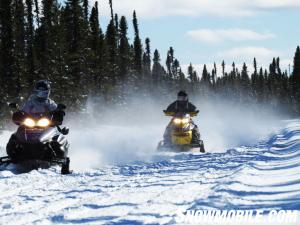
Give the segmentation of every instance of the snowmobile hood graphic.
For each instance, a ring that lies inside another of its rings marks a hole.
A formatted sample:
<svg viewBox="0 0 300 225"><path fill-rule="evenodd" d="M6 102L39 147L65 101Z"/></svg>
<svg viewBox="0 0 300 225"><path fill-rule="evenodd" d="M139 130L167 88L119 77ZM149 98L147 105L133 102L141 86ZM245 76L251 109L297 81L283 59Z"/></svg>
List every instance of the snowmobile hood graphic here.
<svg viewBox="0 0 300 225"><path fill-rule="evenodd" d="M180 151L178 152L185 151L196 151L205 152L204 147L203 141L196 137L193 131L196 126L191 118L197 115L199 111L187 113L180 113L168 112L164 111L166 116L172 116L171 122L166 129L170 129L170 135L169 139L165 134L164 140L159 142L158 147L158 151Z"/></svg>

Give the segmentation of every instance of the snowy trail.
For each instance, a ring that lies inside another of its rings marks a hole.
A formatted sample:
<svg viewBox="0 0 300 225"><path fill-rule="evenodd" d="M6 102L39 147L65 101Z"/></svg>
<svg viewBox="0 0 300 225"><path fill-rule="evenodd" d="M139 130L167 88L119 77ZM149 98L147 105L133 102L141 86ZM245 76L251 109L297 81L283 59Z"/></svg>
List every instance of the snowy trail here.
<svg viewBox="0 0 300 225"><path fill-rule="evenodd" d="M69 176L60 176L58 167L47 170L31 171L30 173L15 175L12 168L0 171L0 224L12 224L16 225L35 224L175 224L174 215L180 207L187 209L295 209L300 210L300 121L293 121L288 124L286 128L267 140L250 147L238 147L223 153L191 154L157 154L153 156L151 162L137 162L116 166L106 166L96 170L90 170L83 172L76 172Z"/></svg>

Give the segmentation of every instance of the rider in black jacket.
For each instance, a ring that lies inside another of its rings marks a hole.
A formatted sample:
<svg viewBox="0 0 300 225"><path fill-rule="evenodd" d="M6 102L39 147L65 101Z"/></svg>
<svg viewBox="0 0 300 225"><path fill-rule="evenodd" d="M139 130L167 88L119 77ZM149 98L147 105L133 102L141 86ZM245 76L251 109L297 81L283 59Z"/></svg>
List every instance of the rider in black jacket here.
<svg viewBox="0 0 300 225"><path fill-rule="evenodd" d="M188 94L184 91L180 91L177 96L177 100L168 106L166 110L164 111L167 113L187 113L191 114L193 113L197 113L197 109L196 106L189 102L188 98ZM170 122L166 129L165 133L164 134L164 142L168 144L171 143L171 129L172 123ZM200 133L198 128L196 124L193 130L193 143L198 143L200 140Z"/></svg>

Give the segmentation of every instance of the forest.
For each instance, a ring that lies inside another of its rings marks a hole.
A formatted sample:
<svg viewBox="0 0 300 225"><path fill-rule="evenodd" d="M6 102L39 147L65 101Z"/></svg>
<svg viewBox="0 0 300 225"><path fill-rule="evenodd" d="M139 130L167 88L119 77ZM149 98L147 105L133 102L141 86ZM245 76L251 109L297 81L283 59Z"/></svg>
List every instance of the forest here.
<svg viewBox="0 0 300 225"><path fill-rule="evenodd" d="M242 69L238 69L234 63L228 63L223 61L221 65L222 71L218 71L216 63L210 72L205 65L201 74L197 72L191 63L187 71L183 71L180 63L175 54L175 47L170 47L168 52L162 54L156 49L152 47L150 37L142 41L139 27L138 12L133 11L132 18L127 18L114 12L112 0L106 3L111 5L110 20L106 28L100 27L98 3L89 6L89 0L67 0L62 3L55 0L42 0L40 5L38 0L0 0L0 7L0 121L4 121L10 118L8 102L23 102L31 92L34 82L41 79L49 79L52 84L52 98L67 105L69 110L76 112L84 110L88 100L108 106L112 105L126 107L130 101L131 97L138 94L142 98L158 98L169 95L181 89L186 90L192 95L203 99L208 98L222 98L235 103L268 105L274 110L286 112L293 116L300 116L300 47L296 47L294 62L291 73L282 70L280 64L280 58L276 57L270 62L269 68L258 68L258 63L253 55L253 65L243 65ZM128 26L133 26L134 34L131 42L128 33ZM228 67L232 68L230 72L226 72Z"/></svg>

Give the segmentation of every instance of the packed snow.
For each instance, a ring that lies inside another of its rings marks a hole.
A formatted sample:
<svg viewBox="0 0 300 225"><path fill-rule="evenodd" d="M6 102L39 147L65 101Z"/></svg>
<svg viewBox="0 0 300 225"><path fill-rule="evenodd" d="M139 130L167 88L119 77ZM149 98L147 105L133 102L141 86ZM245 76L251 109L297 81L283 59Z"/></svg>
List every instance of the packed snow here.
<svg viewBox="0 0 300 225"><path fill-rule="evenodd" d="M80 165L80 156L78 152L72 153L74 174L66 176L61 175L58 167L47 169L34 170L27 173L20 173L14 164L0 169L0 224L24 225L29 224L176 224L175 215L178 209L258 209L269 210L273 209L300 210L300 121L294 121L285 121L285 128L269 135L269 137L251 145L241 146L218 152L211 151L205 154L191 153L157 153L153 150L145 157L131 152L120 154L120 158L134 155L133 160L109 160L105 157L101 159L110 163L103 163L95 158L92 162L92 167ZM1 136L2 154L10 133L5 131ZM123 142L124 152L129 149L130 143ZM85 140L82 144L91 142L94 138L92 134L89 139ZM90 161L94 158L90 156L81 160ZM137 135L135 139L139 139L139 130L133 130ZM78 138L80 134L73 136L73 141ZM96 157L102 158L100 153ZM145 153L144 148L140 153Z"/></svg>

